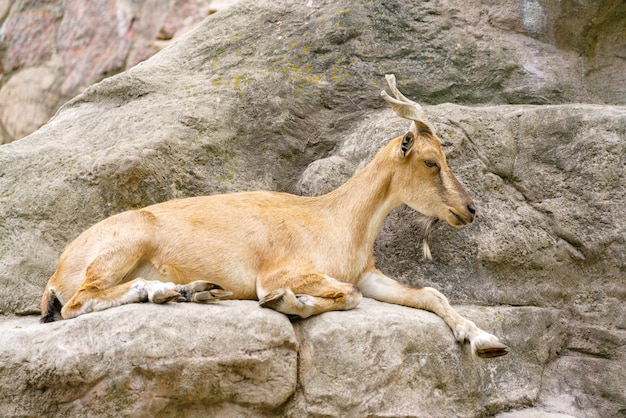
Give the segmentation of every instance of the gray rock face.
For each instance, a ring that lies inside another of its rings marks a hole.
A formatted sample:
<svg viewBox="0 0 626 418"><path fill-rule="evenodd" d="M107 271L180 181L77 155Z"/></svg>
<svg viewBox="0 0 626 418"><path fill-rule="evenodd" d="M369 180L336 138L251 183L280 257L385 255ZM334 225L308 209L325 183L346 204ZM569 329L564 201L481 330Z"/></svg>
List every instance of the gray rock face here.
<svg viewBox="0 0 626 418"><path fill-rule="evenodd" d="M73 321L60 321L45 327L33 319L2 320L2 340L0 344L1 374L0 415L5 416L159 416L175 416L183 411L202 411L204 416L225 413L237 414L241 410L273 410L285 403L296 387L297 345L292 326L284 315L259 308L255 302L239 301L206 306L196 304L159 306L149 304L126 306L97 315L88 315Z"/></svg>
<svg viewBox="0 0 626 418"><path fill-rule="evenodd" d="M112 324L124 335L140 334L139 328L119 329L129 317L149 337L162 342L161 360L177 353L178 324L206 315L232 339L231 347L247 347L249 340L234 335L232 318L256 306L233 304L224 318L216 307L127 307L44 328L31 317L2 321L3 388L20 388L2 392L3 415L27 414L74 413L72 408L106 408L130 414L142 408L171 416L225 411L239 415L287 414L420 416L418 405L436 416L439 407L451 415L480 416L526 407L575 416L621 416L625 409L626 250L625 167L626 110L623 105L623 60L618 53L624 6L616 0L587 5L560 2L559 7L529 0L492 6L463 2L246 2L209 17L204 24L132 70L99 83L64 106L48 124L27 138L0 147L0 312L8 316L36 314L41 293L63 247L88 226L114 213L177 197L253 189L269 189L311 194L322 193L342 182L390 138L404 133L408 125L388 111L379 96L386 72L394 72L405 95L420 102L531 103L535 105L474 106L443 104L425 107L447 151L450 165L476 201L477 222L459 231L441 225L432 236L433 263L421 260L419 215L402 207L392 213L379 236L375 254L383 271L409 283L437 287L455 304L522 306L518 308L467 309L469 316L506 340L514 352L494 362L472 363L454 342L442 323L426 330L414 321L431 318L426 313L365 304L361 310L325 315L298 323L288 345L266 341L268 330L251 327L256 346L287 347L283 357L293 356L298 340L300 357L295 366L298 385L286 384L277 398L227 392L249 384L226 385L222 396L198 376L187 378L197 360L199 369L219 375L219 361L209 366L198 359L220 345L196 322L186 325L185 341L197 350L183 366L165 362L159 367L186 370L131 379L128 369L152 352L140 344L122 354L111 339L96 346L108 362L102 369L90 349L70 345L85 361L78 366L69 355L62 362L42 348L73 338L89 347L80 330ZM154 410L135 399L138 389L154 395ZM18 374L19 368L32 363L47 372L36 373ZM183 386L170 404L162 389ZM80 378L96 389L88 396L80 393ZM162 314L161 308L175 316L152 321L141 317ZM290 323L261 310L278 322L290 333ZM451 362L447 378L435 373ZM407 342L396 346L392 337L398 333ZM98 393L114 388L118 398ZM346 365L359 363L365 367L355 372ZM74 378L59 370L81 370ZM351 321L342 335L340 327L341 320ZM118 369L113 360L122 357L126 363ZM343 335L342 352L335 336Z"/></svg>
<svg viewBox="0 0 626 418"><path fill-rule="evenodd" d="M366 300L354 311L328 313L294 325L301 344L299 362L299 390L295 399L294 416L385 416L482 416L500 411L503 405L518 407L527 405L540 392L537 384L547 364L562 347L565 335L556 310L536 308L460 308L460 312L470 319L502 336L505 342L512 344L512 354L494 362L482 362L471 357L468 350L456 344L453 337L440 323L440 319L432 313ZM522 333L519 324L529 324Z"/></svg>
<svg viewBox="0 0 626 418"><path fill-rule="evenodd" d="M60 1L34 2L15 0L0 0L0 104L0 144L22 138L43 125L65 101L79 93L86 87L108 76L121 72L150 57L171 41L200 22L207 15L225 7L235 0L180 0L165 2L122 0L113 3L105 1L100 2Z"/></svg>
<svg viewBox="0 0 626 418"><path fill-rule="evenodd" d="M130 305L51 324L39 324L34 317L0 320L0 415L5 416L135 416L139 417L264 416L457 416L476 417L532 402L539 393L542 373L563 345L565 335L557 310L540 308L461 308L462 313L484 328L496 331L513 350L508 356L492 362L473 359L466 347L456 344L447 326L433 313L366 300L354 311L328 313L292 324L283 315L246 300L209 304Z"/></svg>

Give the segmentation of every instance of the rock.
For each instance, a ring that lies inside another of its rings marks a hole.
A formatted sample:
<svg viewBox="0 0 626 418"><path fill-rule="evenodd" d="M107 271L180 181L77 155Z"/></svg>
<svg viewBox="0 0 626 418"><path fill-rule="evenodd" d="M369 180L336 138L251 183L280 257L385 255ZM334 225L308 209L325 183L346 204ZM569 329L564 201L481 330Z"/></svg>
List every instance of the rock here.
<svg viewBox="0 0 626 418"><path fill-rule="evenodd" d="M303 173L296 187L298 193L307 196L318 196L330 192L338 187L354 174L355 166L345 159L338 156L333 156L328 158L317 160L310 164Z"/></svg>
<svg viewBox="0 0 626 418"><path fill-rule="evenodd" d="M15 0L1 0L0 5L0 49L4 52L0 58L0 86L11 86L11 95L18 89L20 98L29 98L26 105L24 99L8 100L5 91L0 112L7 115L0 123L0 144L19 139L31 133L48 120L63 103L95 82L131 67L155 54L173 38L178 37L197 24L211 12L226 7L237 0L218 2L207 0L178 0L174 2L132 1L126 0L114 2L100 1L91 2L69 1L23 2ZM49 83L42 91L42 83L24 79L23 72L51 72L55 82ZM164 31L168 34L164 37L159 34Z"/></svg>
<svg viewBox="0 0 626 418"><path fill-rule="evenodd" d="M22 71L14 75L0 90L0 103L11 103L11 106L0 106L0 121L11 138L22 138L43 125L54 111L59 98L54 87L58 82L53 71L45 67L34 67Z"/></svg>
<svg viewBox="0 0 626 418"><path fill-rule="evenodd" d="M0 22L4 20L11 6L12 0L0 0Z"/></svg>
<svg viewBox="0 0 626 418"><path fill-rule="evenodd" d="M284 404L295 390L297 379L297 343L291 326L285 315L258 307L254 302L239 301L208 305L188 304L160 306L150 304L130 305L79 318L74 321L63 321L52 324L39 324L35 318L0 320L1 335L0 344L0 416L41 416L62 415L67 417L98 416L176 416L182 412L202 411L203 416L226 413L238 415L242 411L252 414L256 411L273 410Z"/></svg>
<svg viewBox="0 0 626 418"><path fill-rule="evenodd" d="M576 353L570 353L557 359L545 369L545 387L541 393L540 402L551 410L578 416L597 416L618 417L624 415L626 402L626 394L623 383L626 378L626 371L624 367L616 366L615 357L610 359L581 356Z"/></svg>
<svg viewBox="0 0 626 418"><path fill-rule="evenodd" d="M525 405L537 398L543 369L562 345L564 335L556 310L533 308L462 308L462 312L483 327L498 333L513 348L509 356L488 362L472 358L467 347L457 344L442 319L428 312L366 300L354 311L326 313L291 325L285 316L249 301L233 301L208 304L129 305L50 324L39 324L35 317L1 319L0 329L0 414L5 417L18 416L187 416L227 415L246 416L358 416L375 414L389 416L479 416L501 410L504 405Z"/></svg>
<svg viewBox="0 0 626 418"><path fill-rule="evenodd" d="M558 413L547 412L538 408L528 408L516 411L508 412L496 415L496 418L576 418L575 416Z"/></svg>
<svg viewBox="0 0 626 418"><path fill-rule="evenodd" d="M370 10L354 3L335 9L342 13L333 29L333 15L317 20L317 24L331 23L323 30L330 34L329 40L306 38L300 54L304 61L278 59L273 62L293 83L313 82L323 85L329 77L337 79L346 74L359 75L371 71L400 73L405 68L414 68L418 73L405 72L401 74L410 95L429 102L450 101L472 103L545 103L584 102L624 104L624 41L621 29L624 24L624 4L619 0L589 1L585 2L569 0L551 4L534 0L502 2L488 6L477 1L461 4L448 0L436 3L398 5L393 2L383 3ZM0 5L0 24L4 14L10 14L0 30L9 56L3 82L23 65L43 64L47 58L60 63L56 68L61 84L53 94L62 96L55 108L90 84L138 63L160 50L167 41L178 37L208 14L228 7L237 0L211 1L180 0L173 2L119 1L113 6L105 2L25 2L4 0ZM326 54L338 45L349 49L354 58L346 62L342 56L333 56L336 65L323 74L306 59L314 44L320 46L312 52ZM308 11L320 10L325 3L307 2ZM384 54L370 48L390 42ZM259 22L255 31L273 27ZM289 30L297 33L301 24ZM363 31L362 27L371 27L374 31ZM80 25L71 24L79 17Z"/></svg>
<svg viewBox="0 0 626 418"><path fill-rule="evenodd" d="M464 308L459 311L482 327L496 333L511 347L511 354L494 362L482 362L472 358L467 347L456 344L452 335L439 318L432 313L364 299L355 310L343 312L331 312L294 324L300 341L299 372L299 384L291 414L295 416L484 416L499 411L502 405L523 406L536 399L544 367L559 350L564 341L564 331L559 324L558 311L533 308ZM529 328L520 327L519 324L530 324Z"/></svg>
<svg viewBox="0 0 626 418"><path fill-rule="evenodd" d="M55 23L56 17L54 13L44 8L34 8L18 12L7 18L1 29L0 34L6 41L6 46L7 50L6 57L5 71L10 71L19 67L31 65L48 56L52 53L55 30Z"/></svg>
<svg viewBox="0 0 626 418"><path fill-rule="evenodd" d="M124 3L113 3L104 0L91 2L68 1L66 12L59 27L58 44L63 59L64 75L64 81L61 87L61 93L65 95L79 87L87 87L83 83L87 80L92 80L101 74L116 72L123 68L125 59L129 51L133 34L133 17L132 10L128 7L124 7Z"/></svg>

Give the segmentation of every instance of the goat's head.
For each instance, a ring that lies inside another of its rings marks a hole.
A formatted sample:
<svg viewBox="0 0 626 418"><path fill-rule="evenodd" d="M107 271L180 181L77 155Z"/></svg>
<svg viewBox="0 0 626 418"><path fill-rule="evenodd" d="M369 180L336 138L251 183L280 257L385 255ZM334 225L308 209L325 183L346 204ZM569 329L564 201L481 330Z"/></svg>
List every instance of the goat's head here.
<svg viewBox="0 0 626 418"><path fill-rule="evenodd" d="M412 121L409 131L404 135L393 140L394 156L398 163L394 175L394 182L395 191L401 200L410 207L428 218L425 229L424 248L424 255L430 259L430 252L428 246L428 236L436 220L443 220L455 227L461 227L472 222L476 211L472 199L456 178L447 164L446 157L441 147L441 143L420 105L408 99L397 90L395 76L387 74L386 78L394 98L382 90L381 95L387 101L398 116Z"/></svg>

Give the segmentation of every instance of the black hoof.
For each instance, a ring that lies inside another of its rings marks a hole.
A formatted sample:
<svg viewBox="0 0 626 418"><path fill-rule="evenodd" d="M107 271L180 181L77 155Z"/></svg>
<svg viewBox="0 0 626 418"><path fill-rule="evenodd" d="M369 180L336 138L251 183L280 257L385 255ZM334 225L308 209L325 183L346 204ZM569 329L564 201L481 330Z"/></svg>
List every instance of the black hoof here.
<svg viewBox="0 0 626 418"><path fill-rule="evenodd" d="M476 353L479 358L493 358L503 356L508 354L508 348L506 345L499 343L501 345L494 345L477 349L477 353Z"/></svg>

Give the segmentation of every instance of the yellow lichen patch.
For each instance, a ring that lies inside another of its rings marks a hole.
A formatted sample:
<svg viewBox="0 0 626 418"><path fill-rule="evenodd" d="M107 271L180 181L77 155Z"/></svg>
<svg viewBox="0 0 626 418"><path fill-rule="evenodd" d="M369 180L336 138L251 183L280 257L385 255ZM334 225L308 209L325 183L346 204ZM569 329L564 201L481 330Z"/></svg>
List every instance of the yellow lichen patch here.
<svg viewBox="0 0 626 418"><path fill-rule="evenodd" d="M233 84L232 86L234 90L238 90L241 86L242 84L246 84L249 80L249 77L248 77L244 75L234 75L233 78Z"/></svg>

